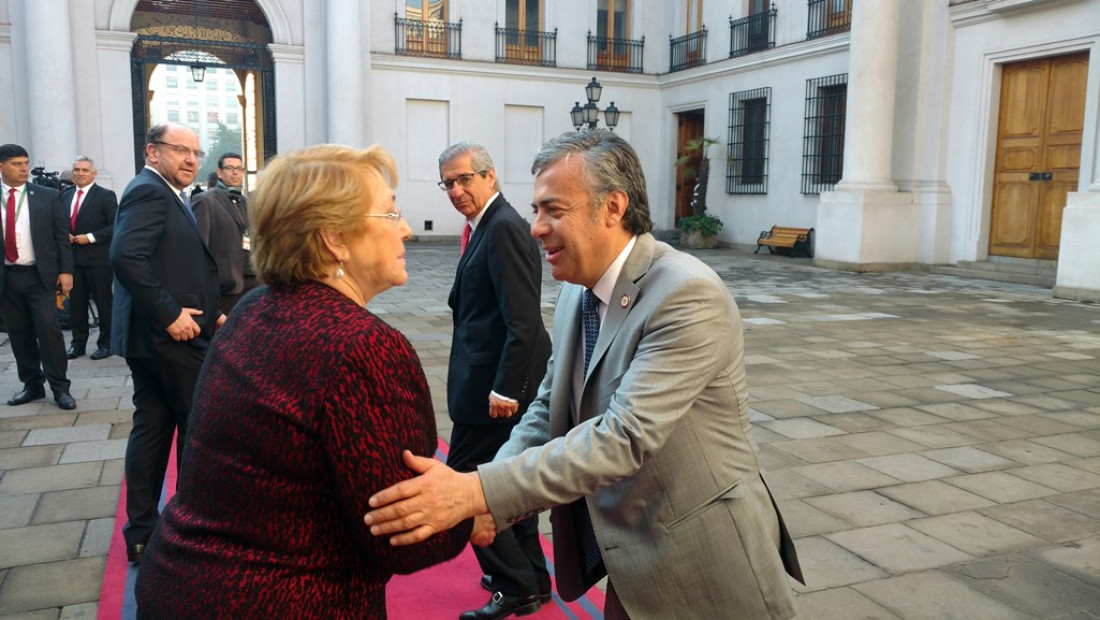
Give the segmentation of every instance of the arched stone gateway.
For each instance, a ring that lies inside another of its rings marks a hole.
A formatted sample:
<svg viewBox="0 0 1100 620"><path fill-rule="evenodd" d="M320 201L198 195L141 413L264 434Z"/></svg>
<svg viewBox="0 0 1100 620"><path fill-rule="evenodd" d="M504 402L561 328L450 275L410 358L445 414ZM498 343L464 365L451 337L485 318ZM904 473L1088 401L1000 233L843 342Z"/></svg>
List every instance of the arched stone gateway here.
<svg viewBox="0 0 1100 620"><path fill-rule="evenodd" d="M131 53L131 82L132 90L135 169L141 169L144 157L144 135L150 123L149 104L154 94L148 84L153 71L158 65L177 65L191 70L192 76L184 78L202 82L206 67L231 69L239 81L239 102L243 109L244 150L246 168L254 171L277 152L274 63L268 44L273 42L272 30L261 7L252 0L139 0L134 3L129 28L137 37ZM190 118L180 118L181 123L190 124Z"/></svg>

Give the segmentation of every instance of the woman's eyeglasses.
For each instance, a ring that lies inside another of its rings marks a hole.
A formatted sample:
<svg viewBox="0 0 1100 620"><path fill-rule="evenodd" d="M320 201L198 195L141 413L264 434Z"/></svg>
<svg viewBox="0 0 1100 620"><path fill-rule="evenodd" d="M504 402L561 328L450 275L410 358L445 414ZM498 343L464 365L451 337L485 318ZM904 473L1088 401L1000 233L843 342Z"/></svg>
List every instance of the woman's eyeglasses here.
<svg viewBox="0 0 1100 620"><path fill-rule="evenodd" d="M400 210L396 209L394 211L386 213L371 213L363 214L363 217L372 218L385 218L395 223L404 217Z"/></svg>
<svg viewBox="0 0 1100 620"><path fill-rule="evenodd" d="M480 175L484 176L489 170L482 170L471 173L462 174L453 179L446 180L438 182L437 184L442 191L450 191L456 184L463 189L469 187L472 182L475 175Z"/></svg>

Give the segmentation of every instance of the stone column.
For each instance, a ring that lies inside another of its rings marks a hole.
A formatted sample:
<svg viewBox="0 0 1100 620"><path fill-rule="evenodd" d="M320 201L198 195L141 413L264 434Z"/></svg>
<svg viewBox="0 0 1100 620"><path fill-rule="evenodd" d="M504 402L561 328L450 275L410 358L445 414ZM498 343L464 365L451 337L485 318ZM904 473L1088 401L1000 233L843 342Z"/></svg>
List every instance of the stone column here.
<svg viewBox="0 0 1100 620"><path fill-rule="evenodd" d="M278 146L281 153L302 148L307 144L305 130L307 123L306 111L307 105L305 97L306 90L304 61L305 55L305 47L295 45L280 45L272 43L267 45L274 61L276 98Z"/></svg>
<svg viewBox="0 0 1100 620"><path fill-rule="evenodd" d="M1100 246L1096 243L1100 234L1100 111L1097 104L1100 99L1100 63L1090 59L1087 82L1084 128L1093 128L1093 135L1084 134L1079 172L1080 176L1079 191L1068 193L1066 206L1063 211L1060 245L1054 297L1082 301L1100 302Z"/></svg>
<svg viewBox="0 0 1100 620"><path fill-rule="evenodd" d="M895 126L894 105L896 99L900 0L877 0L854 4L850 40L843 175L835 190L821 193L815 235L815 262L826 267L856 271L882 271L904 269L917 262L920 216L911 193L898 192L892 177ZM904 34L908 37L920 36L920 24Z"/></svg>
<svg viewBox="0 0 1100 620"><path fill-rule="evenodd" d="M120 194L142 164L135 156L135 131L133 109L133 87L131 81L131 53L137 34L129 32L97 30L95 34L96 58L100 79L98 87L100 95L100 114L97 122L101 138L101 160L97 161L98 183ZM144 137L144 127L140 133Z"/></svg>
<svg viewBox="0 0 1100 620"><path fill-rule="evenodd" d="M324 14L325 48L325 98L326 102L327 138L330 142L359 147L365 146L365 115L366 101L362 67L370 64L369 47L364 47L362 40L362 18L359 0L325 0Z"/></svg>
<svg viewBox="0 0 1100 620"><path fill-rule="evenodd" d="M899 0L875 0L871 2L859 2L853 10L849 56L849 70L847 92L846 129L842 180L836 186L836 191L897 191L891 179L895 92L897 76L899 13Z"/></svg>
<svg viewBox="0 0 1100 620"><path fill-rule="evenodd" d="M26 89L30 112L30 144L26 145L30 155L32 166L43 165L51 170L63 169L71 164L77 141L74 89L73 52L70 36L71 32L69 0L29 0L23 3L24 23L20 24L18 36L24 41L28 66L28 80L14 87Z"/></svg>

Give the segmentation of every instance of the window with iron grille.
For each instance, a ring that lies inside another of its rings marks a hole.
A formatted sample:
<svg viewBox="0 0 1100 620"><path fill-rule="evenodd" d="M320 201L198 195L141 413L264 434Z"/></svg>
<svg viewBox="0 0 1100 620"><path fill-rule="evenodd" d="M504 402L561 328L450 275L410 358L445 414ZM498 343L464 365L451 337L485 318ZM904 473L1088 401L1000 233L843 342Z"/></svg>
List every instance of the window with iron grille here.
<svg viewBox="0 0 1100 620"><path fill-rule="evenodd" d="M808 15L807 40L850 30L853 0L808 0Z"/></svg>
<svg viewBox="0 0 1100 620"><path fill-rule="evenodd" d="M831 190L842 177L845 126L847 73L807 80L802 179L801 193L813 194Z"/></svg>
<svg viewBox="0 0 1100 620"><path fill-rule="evenodd" d="M730 120L728 138L729 157L727 161L726 192L730 194L767 194L768 143L769 139L771 87L730 93Z"/></svg>

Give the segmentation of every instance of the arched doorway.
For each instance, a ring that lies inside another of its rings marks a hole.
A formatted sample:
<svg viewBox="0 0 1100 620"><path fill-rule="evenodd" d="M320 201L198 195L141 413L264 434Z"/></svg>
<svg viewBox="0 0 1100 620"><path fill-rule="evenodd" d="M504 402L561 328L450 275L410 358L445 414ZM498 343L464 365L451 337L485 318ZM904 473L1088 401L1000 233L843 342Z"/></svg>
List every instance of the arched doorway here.
<svg viewBox="0 0 1100 620"><path fill-rule="evenodd" d="M195 129L205 149L215 143L209 128L211 122L218 124L235 108L242 136L245 167L253 175L277 150L275 105L274 63L267 45L272 41L271 31L262 11L253 0L139 0L131 21L131 30L138 35L131 55L131 74L133 101L135 170L141 170L144 158L144 137L150 122L150 110L155 91L150 89L150 80L157 67L175 68L180 89L178 114L180 122ZM237 84L212 107L189 109L189 91L206 92L213 82L205 84L207 70L217 77L231 73ZM230 95L236 102L225 103Z"/></svg>

